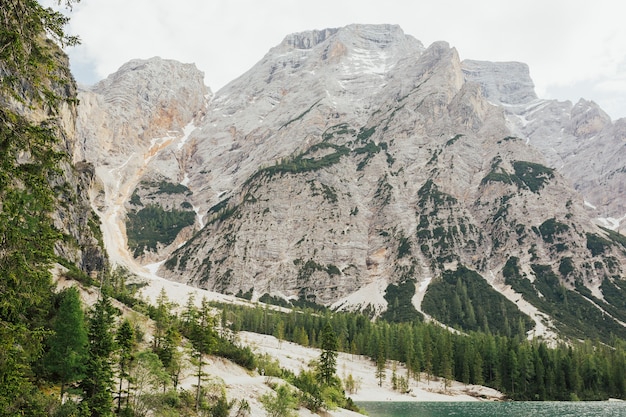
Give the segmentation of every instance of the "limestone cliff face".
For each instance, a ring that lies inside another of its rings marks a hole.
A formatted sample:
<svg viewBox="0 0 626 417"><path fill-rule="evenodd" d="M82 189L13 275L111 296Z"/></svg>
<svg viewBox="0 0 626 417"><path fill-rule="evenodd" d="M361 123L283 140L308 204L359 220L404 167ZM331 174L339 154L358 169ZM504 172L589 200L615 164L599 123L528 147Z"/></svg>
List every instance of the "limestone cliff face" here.
<svg viewBox="0 0 626 417"><path fill-rule="evenodd" d="M188 204L187 192L159 193L159 184L179 184L184 178L186 161L177 147L169 147L173 143L177 143L194 129L193 125L203 117L206 104L211 99L211 92L203 85L203 74L191 64L182 64L174 61L154 58L147 60L134 60L122 66L118 71L89 89L79 92L80 108L77 127L80 139L74 158L78 161L85 160L94 165L98 184L90 189L91 197L95 210L103 220L103 238L114 263L124 265L132 261L126 249L127 240L125 223L127 211L137 211L145 205L155 205L169 210L180 209L181 204ZM168 161L162 164L159 160L164 152Z"/></svg>
<svg viewBox="0 0 626 417"><path fill-rule="evenodd" d="M347 27L289 35L257 64L206 101L207 91L194 71L181 73L181 65L154 60L129 64L85 96L84 142L103 136L103 148L110 150L96 156L96 172L105 184L96 205L131 227L148 204L170 214L184 206L196 216L173 240L135 247L131 262L164 261L159 270L161 276L228 293L270 294L336 306L385 309L381 294L389 285L412 281L418 289L413 301L417 309L429 283L444 272L464 266L478 272L495 288L514 299L502 270L514 258L529 283L537 277L533 265L551 269L563 287L573 291L584 287L601 300L603 282L622 279L624 256L619 238L595 225L583 199L591 201L592 191L557 159L572 158L585 149L611 149L624 123L611 123L600 110L585 102L576 106L537 99L525 64L460 61L456 50L443 41L426 47L394 25L352 25ZM620 164L619 156L595 151L594 160L603 182L611 178L606 167ZM147 77L169 75L146 94ZM576 138L561 147L541 145L546 137L556 144L563 137ZM161 89L179 91L160 106ZM375 300L360 296L371 289L379 292ZM90 134L92 120L97 120L98 134ZM174 67L163 74L153 68ZM606 189L618 189L617 181ZM119 235L126 244L123 227ZM133 240L143 237L134 231Z"/></svg>
<svg viewBox="0 0 626 417"><path fill-rule="evenodd" d="M72 264L87 274L96 275L107 268L107 256L102 243L99 219L92 210L88 191L94 179L93 165L85 162L74 164L73 158L77 145L75 125L77 116L75 83L70 73L68 58L55 46L49 45L51 56L54 60L54 74L48 74L39 81L41 85L33 85L29 79L21 80L22 90L13 91L11 96L0 90L0 105L9 112L14 112L32 127L25 130L18 128L14 133L19 136L3 138L5 150L2 171L3 180L0 207L4 220L27 231L31 226L27 218L12 218L16 213L5 213L4 209L15 202L5 201L5 198L16 198L14 190L27 191L31 185L21 178L29 169L37 169L36 175L47 176L44 184L37 184L36 195L28 198L21 202L26 208L26 213L41 204L37 222L45 223L49 221L58 235L54 243L54 253L65 266ZM37 98L40 94L36 88L46 89L50 95L56 96L54 105ZM4 65L0 64L1 75L20 78L21 74L7 74ZM14 245L13 236L5 236L4 246ZM37 149L41 140L45 140L45 153ZM44 196L47 189L51 190L52 198L48 201ZM30 236L35 242L39 236ZM16 123L3 120L7 124ZM49 240L49 235L41 238Z"/></svg>

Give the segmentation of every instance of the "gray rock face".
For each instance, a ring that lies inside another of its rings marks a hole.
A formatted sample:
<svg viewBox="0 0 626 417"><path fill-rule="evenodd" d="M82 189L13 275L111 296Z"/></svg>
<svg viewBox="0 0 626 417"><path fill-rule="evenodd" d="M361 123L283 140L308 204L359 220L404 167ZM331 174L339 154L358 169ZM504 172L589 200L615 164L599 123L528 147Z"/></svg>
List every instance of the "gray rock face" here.
<svg viewBox="0 0 626 417"><path fill-rule="evenodd" d="M465 77L469 81L478 83L485 97L492 103L502 104L513 134L526 140L542 152L549 165L559 171L589 203L588 208L594 207L592 215L601 218L614 218L613 222L605 223L613 228L619 228L618 219L626 217L626 186L625 157L626 145L623 119L613 123L608 115L593 102L582 99L573 106L572 103L538 99L526 65L519 63L496 63L466 60L462 64Z"/></svg>
<svg viewBox="0 0 626 417"><path fill-rule="evenodd" d="M122 66L118 71L88 90L79 92L80 103L77 125L79 141L74 157L77 161L86 160L94 164L98 184L91 189L92 201L95 209L102 219L104 240L113 263L125 265L132 262L127 249L126 214L128 210L140 208L129 203L135 194L140 201L151 190L156 194L146 199L146 204L155 204L169 211L174 207L178 210L185 201L189 206L185 193L161 194L151 186L155 184L178 184L184 180L184 165L177 147L167 148L172 144L187 138L193 129L193 123L201 119L212 93L203 84L203 74L191 64L182 64L175 61L154 58L147 60L134 60ZM161 164L159 154L170 152L167 163ZM174 247L179 242L171 242Z"/></svg>
<svg viewBox="0 0 626 417"><path fill-rule="evenodd" d="M253 291L255 298L265 293L321 303L382 310L386 303L381 293L389 284L414 281L422 294L433 277L462 265L477 271L497 289L504 291L503 267L511 257L519 258L523 274L534 280L531 264L550 266L567 288L584 285L601 298L600 284L610 276L621 276L624 254L613 244L599 252L588 248L588 235L609 237L594 224L577 189L589 200L591 175L576 177L576 156L594 149L598 183L612 178L607 169L622 163L621 156L607 155L625 126L620 122L614 124L589 103L570 104L537 99L525 64L460 61L457 52L443 41L427 47L391 25L353 25L345 27L290 35L247 72L217 92L210 101L197 73L175 64L158 61L130 63L84 96L83 137L110 151L87 158L98 161L96 171L106 186L97 198L103 213L115 214L118 224L123 223L125 211L139 210L138 200L169 210L185 203L197 213L196 224L182 231L174 242L139 255L139 262L165 261L158 271L161 276L228 293ZM184 195L155 192L154 183L162 181L187 187ZM573 270L558 267L566 257ZM616 182L606 188L620 191ZM606 255L619 261L604 262Z"/></svg>
<svg viewBox="0 0 626 417"><path fill-rule="evenodd" d="M28 208L24 211L38 217L38 222L51 222L54 227L55 235L43 236L44 242L54 238L54 251L60 263L71 263L89 275L95 275L104 271L107 263L107 256L99 238L99 219L92 213L88 191L94 180L93 166L88 163L73 163L72 158L77 146L75 126L77 111L75 103L76 86L69 70L69 61L62 51L51 49L49 58L54 58L54 74L37 79L41 85L32 86L30 78L22 79L21 67L16 74L7 69L4 62L0 64L1 77L16 77L21 83L21 89L8 91L9 82L0 91L0 105L5 112L18 114L25 119L17 124L28 123L31 128L15 128L15 137L2 137L3 160L0 206L1 221L21 228L25 231L42 230L37 226L30 225L31 220L6 207L20 203ZM18 251L24 250L22 240L16 240L3 225L0 252L1 261L6 265L6 248L12 246ZM58 101L58 106L50 106L47 100L37 100L43 88L49 88ZM26 185L22 174L34 171L45 176L46 185L32 179ZM33 262L23 258L36 275L49 259L38 259ZM30 133L32 127L50 132L52 137L35 145L36 141L42 141L39 130ZM49 188L54 193L48 201L33 191L43 189L46 194ZM19 276L19 282L27 292L30 276ZM2 122L7 126L16 126L16 122L3 117ZM30 236L34 248L41 236ZM32 248L25 252L32 256L41 255ZM27 197L15 197L23 194L25 190L36 195ZM38 145L46 153L34 151ZM45 245L41 253L47 255ZM19 198L19 203L8 201Z"/></svg>
<svg viewBox="0 0 626 417"><path fill-rule="evenodd" d="M537 99L534 89L534 83L530 77L528 65L517 62L495 62L466 60L462 62L463 72L467 80L478 83L481 86L482 94L491 101L498 104L513 105L525 104L529 102Z"/></svg>

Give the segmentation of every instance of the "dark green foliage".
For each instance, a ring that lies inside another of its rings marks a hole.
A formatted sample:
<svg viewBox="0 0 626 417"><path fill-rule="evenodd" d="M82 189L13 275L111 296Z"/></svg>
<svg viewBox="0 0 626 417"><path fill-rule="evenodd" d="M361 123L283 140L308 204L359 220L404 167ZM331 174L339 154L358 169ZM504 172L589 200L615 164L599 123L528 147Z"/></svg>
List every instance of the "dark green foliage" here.
<svg viewBox="0 0 626 417"><path fill-rule="evenodd" d="M406 237L402 236L399 243L398 250L398 256L397 254L398 259L402 258L407 255L411 253L411 244L410 240Z"/></svg>
<svg viewBox="0 0 626 417"><path fill-rule="evenodd" d="M87 331L78 291L75 287L70 287L59 294L60 302L59 309L52 327L54 334L49 338L48 343L49 348L44 361L47 371L51 373L52 379L61 383L61 399L67 386L81 379L84 375L87 356Z"/></svg>
<svg viewBox="0 0 626 417"><path fill-rule="evenodd" d="M337 364L337 351L338 347L337 338L330 322L327 322L322 330L321 341L321 350L322 350L319 361L318 370L318 380L322 385L331 386L335 381L336 368Z"/></svg>
<svg viewBox="0 0 626 417"><path fill-rule="evenodd" d="M415 282L411 279L397 285L389 284L386 289L384 297L388 304L387 309L381 316L382 319L392 322L409 322L415 320L422 320L423 318L422 314L416 310L412 302L412 298L415 293Z"/></svg>
<svg viewBox="0 0 626 417"><path fill-rule="evenodd" d="M136 189L135 192L132 194L130 200L129 198L129 203L136 206L143 206L143 204L139 195L138 196Z"/></svg>
<svg viewBox="0 0 626 417"><path fill-rule="evenodd" d="M563 277L566 277L575 271L575 267L573 261L571 257L566 257L561 260L559 267L559 271Z"/></svg>
<svg viewBox="0 0 626 417"><path fill-rule="evenodd" d="M273 296L267 293L265 293L259 298L259 302L284 307L291 307L292 305L290 302L285 299L281 297Z"/></svg>
<svg viewBox="0 0 626 417"><path fill-rule="evenodd" d="M367 142L365 146L360 148L357 148L352 152L357 155L365 155L365 157L361 160L357 166L357 171L362 171L372 157L381 151L381 146L377 145L373 142Z"/></svg>
<svg viewBox="0 0 626 417"><path fill-rule="evenodd" d="M506 284L510 285L516 291L522 294L525 299L539 309L555 319L557 328L565 335L576 338L597 338L608 341L614 335L621 337L626 337L626 330L612 318L601 311L578 292L567 289L560 282L557 275L546 265L531 265L536 278L533 282L521 275L518 258L511 257L503 270ZM605 309L609 310L613 309L608 305L604 305ZM583 291L584 296L590 298L592 294L587 294ZM595 300L597 304L603 305L603 301Z"/></svg>
<svg viewBox="0 0 626 417"><path fill-rule="evenodd" d="M619 311L626 315L626 281L617 277L614 279L605 278L600 286L604 298L608 304L614 306ZM624 318L621 319L625 322Z"/></svg>
<svg viewBox="0 0 626 417"><path fill-rule="evenodd" d="M230 199L232 198L228 197L210 208L207 213L207 224L211 224L216 222L223 221L233 215L238 211L239 207L238 205L229 205ZM190 241L186 242L189 243Z"/></svg>
<svg viewBox="0 0 626 417"><path fill-rule="evenodd" d="M447 141L445 145L446 146L450 146L454 144L457 140L464 136L463 134L457 134L452 138Z"/></svg>
<svg viewBox="0 0 626 417"><path fill-rule="evenodd" d="M309 108L293 119L290 120L284 124L279 128L279 130L286 127L292 123L296 122L296 121L300 120L314 108L321 100L321 99L316 102L312 104Z"/></svg>
<svg viewBox="0 0 626 417"><path fill-rule="evenodd" d="M479 274L460 265L456 271L444 271L441 277L432 281L427 290L422 303L423 310L444 323L465 330L480 330L508 336L515 335L518 331L517 325L520 321L524 324L521 329L524 333L532 328L532 320L520 311L514 304L492 288Z"/></svg>
<svg viewBox="0 0 626 417"><path fill-rule="evenodd" d="M232 341L223 337L218 336L216 339L215 349L213 353L217 356L225 358L240 366L249 370L254 370L256 367L256 361L255 356L249 346L242 347L237 345Z"/></svg>
<svg viewBox="0 0 626 417"><path fill-rule="evenodd" d="M626 249L626 236L618 232L602 227L600 229L604 230L608 237L608 238L612 240L613 242L618 243L625 249Z"/></svg>
<svg viewBox="0 0 626 417"><path fill-rule="evenodd" d="M114 349L113 324L115 312L107 296L101 296L94 306L90 314L88 336L89 341L85 377L80 383L83 394L82 403L89 409L90 415L95 417L112 415L113 399L112 395L113 377L111 358Z"/></svg>
<svg viewBox="0 0 626 417"><path fill-rule="evenodd" d="M244 294L241 288L235 296L243 299L250 300L252 299L252 297L254 289L252 288L245 292Z"/></svg>
<svg viewBox="0 0 626 417"><path fill-rule="evenodd" d="M612 244L611 241L609 241L596 234L592 233L586 233L587 242L586 244L587 248L591 251L592 256L598 256L603 254L609 249Z"/></svg>
<svg viewBox="0 0 626 417"><path fill-rule="evenodd" d="M430 179L420 188L418 192L419 202L418 201L419 207L424 208L429 201L433 206L438 207L446 205L447 206L457 203L457 199L450 195L440 191L438 186Z"/></svg>
<svg viewBox="0 0 626 417"><path fill-rule="evenodd" d="M312 180L306 181L310 184L312 195L315 196L320 195L320 191L325 200L331 203L336 203L338 200L336 190L332 187L322 183L320 183L321 189L316 186L316 181Z"/></svg>
<svg viewBox="0 0 626 417"><path fill-rule="evenodd" d="M512 177L501 168L499 172L493 171L489 172L481 181L481 186L489 182L502 182L506 184L512 184L513 182Z"/></svg>
<svg viewBox="0 0 626 417"><path fill-rule="evenodd" d="M106 275L106 277L101 285L101 289L102 293L109 297L113 298L130 307L136 309L141 310L149 308L146 302L141 299L136 297L137 290L146 285L137 283L129 284L128 279L132 276L129 271L124 268L119 267Z"/></svg>
<svg viewBox="0 0 626 417"><path fill-rule="evenodd" d="M365 143L374 133L377 127L373 126L369 128L362 127L357 135L357 140L362 141L360 142Z"/></svg>
<svg viewBox="0 0 626 417"><path fill-rule="evenodd" d="M351 135L355 135L356 131L350 127L346 122L341 124L329 127L322 135L322 139L326 142L336 136Z"/></svg>
<svg viewBox="0 0 626 417"><path fill-rule="evenodd" d="M384 177L379 178L377 185L377 189L375 193L375 198L379 199L382 205L387 205L391 200L392 192L393 188L391 184L389 184L387 175L386 173Z"/></svg>
<svg viewBox="0 0 626 417"><path fill-rule="evenodd" d="M311 259L302 266L298 274L298 281L304 281L308 280L313 273L317 271L321 271L326 273L331 276L337 275L341 275L341 272L336 265L328 264L326 267L317 263Z"/></svg>
<svg viewBox="0 0 626 417"><path fill-rule="evenodd" d="M190 195L192 194L191 190L187 187L180 183L176 184L165 181L162 181L156 184L157 188L156 194L181 194Z"/></svg>
<svg viewBox="0 0 626 417"><path fill-rule="evenodd" d="M302 332L311 335L321 334L328 321L337 337L339 350L368 356L382 367L388 359L407 363L413 370L469 383L482 384L501 390L511 398L519 400L570 400L572 392L581 400L602 400L610 397L626 399L626 345L622 340L611 339L610 344L574 341L570 344L551 347L539 340L529 341L519 335L524 329L523 322L510 323L516 329L514 338L483 333L453 334L436 324L417 321L409 323L390 323L383 320L372 322L363 315L351 313L322 314L308 310L285 313L263 309L231 305L223 305L240 329L271 334L279 321L284 323L285 339L295 341ZM312 372L304 371L289 381L305 393L301 399L308 408L322 407L324 393ZM519 268L512 260L506 268L511 272ZM321 347L320 339L312 345Z"/></svg>
<svg viewBox="0 0 626 417"><path fill-rule="evenodd" d="M228 402L225 393L223 393L211 407L210 405L210 417L228 417L231 409L235 402Z"/></svg>
<svg viewBox="0 0 626 417"><path fill-rule="evenodd" d="M623 338L626 337L626 329L617 323L610 317L604 314L595 306L578 293L566 289L560 285L557 278L548 266L540 265L531 265L536 275L535 286L543 296L541 301L548 304L547 308L552 316L563 324L564 332L575 337L586 338L600 338L608 341L613 334Z"/></svg>
<svg viewBox="0 0 626 417"><path fill-rule="evenodd" d="M227 199L222 200L213 206L208 210L207 214L211 215L216 214L226 209L230 200L230 197L226 198Z"/></svg>
<svg viewBox="0 0 626 417"><path fill-rule="evenodd" d="M302 294L299 299L291 300L291 303L294 307L302 309L308 309L313 311L324 312L328 311L328 308L326 306L317 303L308 299Z"/></svg>
<svg viewBox="0 0 626 417"><path fill-rule="evenodd" d="M311 148L303 154L296 156L289 160L284 160L277 164L266 168L262 168L245 181L244 185L248 185L257 179L266 178L270 179L276 175L293 174L316 171L331 166L339 162L340 158L349 153L349 149L344 146L339 146L325 142L321 142ZM335 151L318 158L313 158L307 157L307 155L324 148L331 149Z"/></svg>
<svg viewBox="0 0 626 417"><path fill-rule="evenodd" d="M66 98L60 97L54 88L71 83L69 69L59 64L61 53L59 47L75 45L79 42L78 37L65 35L64 26L70 19L48 7L44 8L37 1L16 0L9 3L3 2L0 8L0 19L3 23L0 27L0 63L3 75L0 79L0 92L20 101L30 100L50 106L52 110L56 110L61 101ZM64 2L69 6L75 1L68 0Z"/></svg>
<svg viewBox="0 0 626 417"><path fill-rule="evenodd" d="M61 133L61 122L57 119L60 104L69 103L68 112L74 111L73 81L60 46L76 44L79 39L65 35L63 28L69 19L61 13L30 0L12 0L0 2L0 127L0 416L43 416L56 405L57 399L44 394L35 383L49 384L43 372L47 368L36 362L41 358L46 338L52 336L53 332L44 330L49 314L54 311L52 301L54 290L49 270L52 262L58 260L53 248L64 239L71 240L55 228L51 216L62 198L70 201L76 195L69 189L58 162L68 162L69 158L59 140ZM72 380L80 373L74 361L64 376L59 361L60 339L49 340L56 346L49 359L48 369L57 379L68 378ZM70 307L64 304L64 316ZM64 195L58 201L55 193ZM36 120L29 118L34 112Z"/></svg>
<svg viewBox="0 0 626 417"><path fill-rule="evenodd" d="M160 243L166 245L172 243L182 228L194 224L196 215L193 211L183 211L177 210L165 211L160 206L154 205L150 205L143 208L136 213L132 212L128 213L128 218L126 222L129 248L131 248L135 257L139 256L146 250L156 250L157 244Z"/></svg>
<svg viewBox="0 0 626 417"><path fill-rule="evenodd" d="M513 166L516 177L530 190L536 193L543 188L546 183L554 177L554 169L535 163L523 161L514 161Z"/></svg>
<svg viewBox="0 0 626 417"><path fill-rule="evenodd" d="M52 148L56 138L52 129L44 125L38 126L32 125L23 117L4 109L0 108L0 199L2 203L0 211L0 240L2 248L0 252L0 274L3 278L0 282L0 320L14 323L22 322L28 317L33 318L41 316L42 308L47 309L52 287L51 277L47 269L54 256L54 244L63 237L55 228L49 216L54 207L54 193L49 183L56 175L56 164L60 157ZM16 157L23 152L32 154L32 162L19 164ZM28 285L23 285L24 278L28 276Z"/></svg>
<svg viewBox="0 0 626 417"><path fill-rule="evenodd" d="M119 414L121 410L122 399L124 394L123 385L124 380L130 380L129 369L132 358L132 352L134 345L134 331L129 321L126 318L121 324L117 330L115 340L119 351L118 362L119 371L118 369L119 384L117 394L117 413Z"/></svg>
<svg viewBox="0 0 626 417"><path fill-rule="evenodd" d="M555 243L555 236L563 233L569 230L569 226L556 220L554 217L545 221L539 226L539 230L542 238L545 242L550 243Z"/></svg>
<svg viewBox="0 0 626 417"><path fill-rule="evenodd" d="M539 164L523 161L513 161L514 174L507 173L505 169L499 166L502 161L500 157L496 157L492 162L491 171L480 181L483 185L489 182L502 182L506 184L515 184L520 188L526 188L536 193L544 187L546 183L554 177L554 170Z"/></svg>

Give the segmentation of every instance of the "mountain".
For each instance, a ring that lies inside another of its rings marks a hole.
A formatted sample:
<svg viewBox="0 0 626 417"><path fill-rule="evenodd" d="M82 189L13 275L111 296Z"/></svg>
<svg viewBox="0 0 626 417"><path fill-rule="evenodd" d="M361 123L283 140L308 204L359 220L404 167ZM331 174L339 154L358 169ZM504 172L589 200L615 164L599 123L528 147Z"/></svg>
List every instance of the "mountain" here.
<svg viewBox="0 0 626 417"><path fill-rule="evenodd" d="M577 104L538 99L525 64L460 61L457 51L442 41L426 47L394 25L351 25L343 28L291 34L248 71L212 96L195 67L161 59L131 61L101 83L79 94L79 132L82 156L94 164L102 186L91 194L104 225L105 244L113 261L136 268L158 261L160 276L214 290L246 297L320 304L338 309L358 309L393 320L408 320L425 315L455 327L506 333L519 332L547 336L555 331L572 337L626 335L624 306L626 241L618 232L598 226L596 217L617 218L623 215L623 119L614 123L593 103L582 101Z"/></svg>
<svg viewBox="0 0 626 417"><path fill-rule="evenodd" d="M574 105L570 102L540 99L535 95L527 66L517 63L496 63L473 61L464 61L463 68L466 79L480 84L484 95L490 102L502 107L512 132L519 136L527 139L529 143L539 149L550 166L558 170L588 202L587 207L594 210L591 215L603 219L606 226L615 229L626 214L626 163L624 151L626 147L626 119L620 119L613 123L608 115L595 103L582 99Z"/></svg>

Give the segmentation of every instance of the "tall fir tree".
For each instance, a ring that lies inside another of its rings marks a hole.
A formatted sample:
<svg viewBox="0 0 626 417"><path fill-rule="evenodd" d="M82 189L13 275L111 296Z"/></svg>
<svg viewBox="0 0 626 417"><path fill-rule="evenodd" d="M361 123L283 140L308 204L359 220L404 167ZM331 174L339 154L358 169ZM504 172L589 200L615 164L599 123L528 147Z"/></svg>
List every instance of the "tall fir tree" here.
<svg viewBox="0 0 626 417"><path fill-rule="evenodd" d="M214 319L211 313L211 309L207 301L204 297L201 303L201 309L197 311L196 319L190 325L189 333L187 335L192 345L192 357L197 367L195 376L197 377L196 394L195 407L197 412L200 406L200 398L202 382L205 375L203 371L204 361L204 355L208 354L212 352L216 343L216 338L214 332Z"/></svg>
<svg viewBox="0 0 626 417"><path fill-rule="evenodd" d="M322 331L321 340L321 349L322 351L320 356L318 376L319 382L325 385L329 386L333 385L335 378L337 358L337 344L338 346L337 338L331 324L327 321Z"/></svg>
<svg viewBox="0 0 626 417"><path fill-rule="evenodd" d="M378 347L376 355L376 369L375 374L378 381L378 386L382 386L383 381L386 377L386 356L383 342L380 340L378 344Z"/></svg>
<svg viewBox="0 0 626 417"><path fill-rule="evenodd" d="M134 331L132 326L126 318L120 325L117 330L115 339L117 344L118 352L118 365L119 383L117 397L117 413L119 414L121 410L121 406L124 392L123 385L124 380L128 381L128 384L130 384L129 378L130 366L133 356L134 338Z"/></svg>
<svg viewBox="0 0 626 417"><path fill-rule="evenodd" d="M113 401L112 393L113 377L111 358L115 346L113 336L114 310L107 295L102 295L95 305L89 317L89 337L88 358L86 368L86 376L82 381L80 385L83 391L83 402L88 408L90 417L107 417L112 415Z"/></svg>
<svg viewBox="0 0 626 417"><path fill-rule="evenodd" d="M78 291L75 287L70 287L60 294L60 303L58 312L52 327L54 333L48 340L49 349L44 361L46 370L52 374L52 378L60 381L60 396L62 401L67 386L81 379L84 375L87 356L88 339L84 316Z"/></svg>

